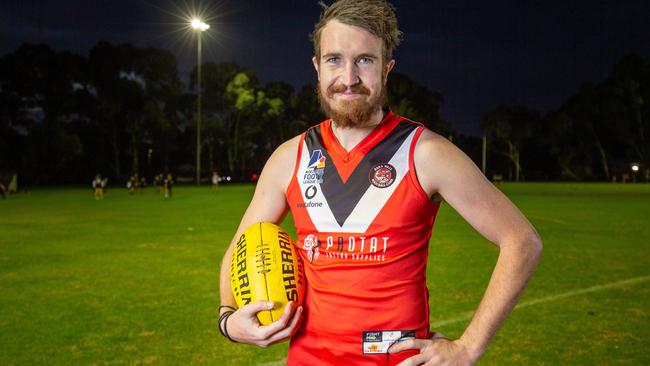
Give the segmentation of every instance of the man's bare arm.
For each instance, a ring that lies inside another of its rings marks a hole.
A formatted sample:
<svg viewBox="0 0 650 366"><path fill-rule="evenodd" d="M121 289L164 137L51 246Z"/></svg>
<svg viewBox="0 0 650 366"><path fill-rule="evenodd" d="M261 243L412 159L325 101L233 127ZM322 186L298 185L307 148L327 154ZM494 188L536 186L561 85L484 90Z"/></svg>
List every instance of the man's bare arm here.
<svg viewBox="0 0 650 366"><path fill-rule="evenodd" d="M410 348L419 348L424 352L416 357L423 357L412 361L434 360L441 364L457 362L461 364L473 364L485 351L490 342L516 303L538 262L541 251L541 240L532 226L514 204L489 182L468 157L447 140L427 130L422 136L416 147L415 162L418 177L423 188L429 195L438 193L473 227L487 239L500 247L500 253L492 275L482 300L477 309L472 320L459 340L452 342L440 339L426 341L416 340L409 344L398 345L393 351Z"/></svg>
<svg viewBox="0 0 650 366"><path fill-rule="evenodd" d="M296 159L299 136L286 142L275 151L266 163L258 181L254 195L222 260L220 274L220 294L221 304L237 308L232 291L230 280L230 263L232 259L233 249L239 237L246 228L258 222L270 222L279 224L287 213L288 208L285 196L285 190L291 178ZM292 303L288 304L282 317L277 321L268 326L261 326L256 317L257 312L270 309L272 305L265 302L259 302L244 306L229 317L227 325L229 336L239 342L255 344L264 347L270 344L278 342L289 337L295 329L300 318L301 308L292 314ZM221 313L228 310L223 308Z"/></svg>

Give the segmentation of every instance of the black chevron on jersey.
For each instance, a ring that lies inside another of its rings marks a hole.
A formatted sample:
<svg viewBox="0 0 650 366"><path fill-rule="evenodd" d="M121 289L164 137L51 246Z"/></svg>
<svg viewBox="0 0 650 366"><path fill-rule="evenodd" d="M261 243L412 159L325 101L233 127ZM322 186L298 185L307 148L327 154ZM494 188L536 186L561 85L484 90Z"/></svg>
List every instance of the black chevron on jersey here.
<svg viewBox="0 0 650 366"><path fill-rule="evenodd" d="M415 128L420 125L404 119L387 136L370 150L359 163L344 184L328 152L324 146L320 128L317 126L310 128L306 134L305 140L310 157L314 150L320 149L326 157L326 161L331 162L325 165L321 190L338 224L342 226L370 185L368 174L371 168L376 164L389 162L404 141Z"/></svg>

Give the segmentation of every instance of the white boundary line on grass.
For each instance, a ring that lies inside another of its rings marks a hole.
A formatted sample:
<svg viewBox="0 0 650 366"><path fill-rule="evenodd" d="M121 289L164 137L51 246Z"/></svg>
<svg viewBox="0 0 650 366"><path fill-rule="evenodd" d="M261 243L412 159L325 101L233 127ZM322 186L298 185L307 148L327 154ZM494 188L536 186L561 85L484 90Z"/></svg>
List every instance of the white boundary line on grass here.
<svg viewBox="0 0 650 366"><path fill-rule="evenodd" d="M579 295L603 290L613 288L645 282L650 280L650 276L641 276L624 280L590 287L549 296L522 302L515 306L513 310L539 304L558 300ZM431 323L430 327L435 328L446 325L453 324L470 320L475 312L468 312L464 314L456 317ZM278 366L285 365L286 359L260 364L257 366Z"/></svg>
<svg viewBox="0 0 650 366"><path fill-rule="evenodd" d="M592 292L634 284L644 282L650 280L650 276L642 276L624 280L586 288L540 298L522 302L516 305L514 309L517 309L542 303L549 302L566 298ZM470 320L475 312L468 312L462 315L452 318L431 323L431 327L435 328L438 327Z"/></svg>
<svg viewBox="0 0 650 366"><path fill-rule="evenodd" d="M268 363L260 364L257 366L282 366L286 365L286 359L282 359L282 360L275 361Z"/></svg>

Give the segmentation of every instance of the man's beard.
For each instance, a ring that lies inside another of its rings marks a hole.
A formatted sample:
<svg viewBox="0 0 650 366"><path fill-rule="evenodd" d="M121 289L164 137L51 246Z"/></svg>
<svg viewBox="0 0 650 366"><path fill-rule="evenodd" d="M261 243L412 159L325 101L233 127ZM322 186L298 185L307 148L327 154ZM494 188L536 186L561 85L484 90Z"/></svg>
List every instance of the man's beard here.
<svg viewBox="0 0 650 366"><path fill-rule="evenodd" d="M340 93L349 89L344 85L339 84L328 87L326 92L327 96L324 95L320 85L317 86L317 92L320 106L325 115L333 120L337 126L345 128L362 127L366 125L370 122L371 117L387 103L387 96L386 85L382 84L381 92L367 100L362 97L352 100L341 100L337 102L339 109L333 106L334 101L333 97L335 93ZM370 90L360 83L358 83L349 88L352 93L357 93L366 96L371 94Z"/></svg>

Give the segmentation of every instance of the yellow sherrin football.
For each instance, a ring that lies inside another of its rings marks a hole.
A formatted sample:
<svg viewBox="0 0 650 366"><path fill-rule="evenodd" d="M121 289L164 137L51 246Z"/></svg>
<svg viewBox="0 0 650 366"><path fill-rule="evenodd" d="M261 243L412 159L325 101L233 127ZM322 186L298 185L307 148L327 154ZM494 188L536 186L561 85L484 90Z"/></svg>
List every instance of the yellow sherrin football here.
<svg viewBox="0 0 650 366"><path fill-rule="evenodd" d="M258 301L272 301L275 305L273 309L259 312L258 317L261 324L267 325L279 319L282 314L287 303L292 300L296 306L301 305L303 301L304 289L303 264L291 238L281 227L271 223L262 222L253 225L246 229L239 239L234 249L230 270L231 286L238 307Z"/></svg>

